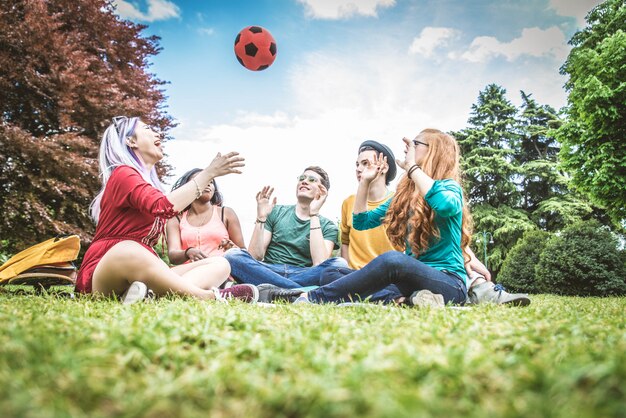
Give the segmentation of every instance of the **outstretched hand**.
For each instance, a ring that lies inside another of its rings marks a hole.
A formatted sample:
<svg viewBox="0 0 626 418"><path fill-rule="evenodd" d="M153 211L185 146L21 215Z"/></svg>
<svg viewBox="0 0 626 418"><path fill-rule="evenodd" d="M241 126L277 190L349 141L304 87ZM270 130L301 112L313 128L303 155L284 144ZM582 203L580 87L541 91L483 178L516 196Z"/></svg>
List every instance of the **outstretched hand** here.
<svg viewBox="0 0 626 418"><path fill-rule="evenodd" d="M277 198L275 197L271 200L271 196L275 188L268 186L264 186L263 189L256 194L257 208L257 219L265 220L272 210L276 204Z"/></svg>
<svg viewBox="0 0 626 418"><path fill-rule="evenodd" d="M218 152L216 156L210 164L208 168L214 175L214 177L224 176L225 175L234 173L241 174L240 168L245 166L245 159L240 156L238 152L230 152L223 155Z"/></svg>

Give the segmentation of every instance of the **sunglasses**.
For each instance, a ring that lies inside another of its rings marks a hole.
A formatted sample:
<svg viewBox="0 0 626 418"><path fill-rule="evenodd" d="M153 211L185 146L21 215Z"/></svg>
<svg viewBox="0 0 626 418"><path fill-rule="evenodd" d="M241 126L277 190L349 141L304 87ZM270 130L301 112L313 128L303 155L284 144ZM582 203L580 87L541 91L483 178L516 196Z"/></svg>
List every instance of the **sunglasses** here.
<svg viewBox="0 0 626 418"><path fill-rule="evenodd" d="M416 147L419 145L425 145L423 146L429 147L429 144L423 142L415 139L412 141Z"/></svg>
<svg viewBox="0 0 626 418"><path fill-rule="evenodd" d="M320 181L320 180L315 177L308 175L310 176L302 175L301 175L296 179L300 182L306 180L310 183L316 183Z"/></svg>
<svg viewBox="0 0 626 418"><path fill-rule="evenodd" d="M112 118L112 122L116 125L118 125L122 123L128 119L126 116L116 116Z"/></svg>

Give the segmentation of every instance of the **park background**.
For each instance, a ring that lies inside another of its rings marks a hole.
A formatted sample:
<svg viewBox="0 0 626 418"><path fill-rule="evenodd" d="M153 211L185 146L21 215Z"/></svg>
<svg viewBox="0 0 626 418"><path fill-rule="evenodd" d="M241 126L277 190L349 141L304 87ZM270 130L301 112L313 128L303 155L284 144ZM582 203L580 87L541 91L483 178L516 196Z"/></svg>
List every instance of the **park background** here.
<svg viewBox="0 0 626 418"><path fill-rule="evenodd" d="M560 277L550 292L567 286L573 274L584 283L594 267L609 287L593 285L582 294L623 292L623 235L626 223L624 52L624 2L536 0L526 2L382 0L347 1L294 0L246 2L148 0L144 2L111 1L53 2L11 0L3 3L0 47L0 102L2 118L0 137L0 211L0 255L4 260L21 249L59 234L79 234L85 251L96 227L86 211L99 186L96 158L99 139L110 118L119 114L139 115L164 132L166 159L161 168L166 189L189 168L206 166L218 152L238 151L247 159L243 173L217 179L226 204L237 212L247 241L255 218L255 194L263 185L274 185L278 203L293 204L297 177L307 165L320 165L330 173L331 187L322 214L338 222L342 200L356 190L354 163L359 143L370 138L388 144L399 159L403 157L402 137L412 137L427 126L452 133L461 143L466 192L475 222L474 248L498 279L519 290L541 290L519 285L519 265L525 265L526 282L534 282L538 274ZM232 49L237 32L250 24L265 27L275 36L278 52L274 64L264 71L250 71L239 64ZM596 222L589 227L606 259L600 262L595 255L564 273L563 268L588 247L589 236L565 245L562 230L579 222ZM506 259L518 243L533 251L519 250L508 275L499 276ZM535 268L549 240L552 247L542 258L560 260L556 266Z"/></svg>
<svg viewBox="0 0 626 418"><path fill-rule="evenodd" d="M626 259L624 249L626 190L626 3L622 0L598 2L546 1L214 1L3 0L0 15L0 261L33 244L59 234L79 234L85 251L95 231L86 209L99 186L96 157L99 138L109 119L118 114L140 114L170 137L163 173L168 184L188 168L208 162L217 151L240 150L249 160L244 174L218 180L228 202L248 228L254 217L253 195L262 184L274 183L281 203L292 203L296 175L313 160L328 169L333 184L324 214L335 219L342 198L355 190L353 164L359 142L378 138L401 156L400 138L432 125L455 134L462 146L466 185L476 227L475 250L485 249L496 280L513 289L531 292L532 304L524 308L488 305L425 310L367 304L355 307L205 303L175 296L126 307L114 299L74 298L65 290L36 293L29 289L0 286L0 413L8 417L306 416L623 417L626 409ZM251 23L269 28L278 41L278 58L271 68L255 74L238 65L231 48L237 31Z"/></svg>

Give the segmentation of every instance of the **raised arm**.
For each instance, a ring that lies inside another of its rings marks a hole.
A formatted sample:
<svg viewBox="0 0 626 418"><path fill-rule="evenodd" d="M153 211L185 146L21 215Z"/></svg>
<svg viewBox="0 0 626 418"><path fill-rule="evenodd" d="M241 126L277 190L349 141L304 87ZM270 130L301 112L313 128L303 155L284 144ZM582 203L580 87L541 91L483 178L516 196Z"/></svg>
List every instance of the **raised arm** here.
<svg viewBox="0 0 626 418"><path fill-rule="evenodd" d="M175 211L180 212L198 197L200 196L202 192L214 178L234 173L241 174L240 168L244 166L244 158L239 156L238 152L231 152L224 155L218 153L209 166L201 171L190 181L186 184L169 193L167 197L172 204Z"/></svg>
<svg viewBox="0 0 626 418"><path fill-rule="evenodd" d="M272 236L271 232L265 230L265 223L269 215L276 204L277 200L275 196L272 200L271 198L274 188L266 185L262 190L258 192L256 196L257 206L257 217L248 249L249 253L257 260L263 260L266 251Z"/></svg>
<svg viewBox="0 0 626 418"><path fill-rule="evenodd" d="M367 211L367 199L370 185L374 180L380 176L385 176L383 169L384 167L388 166L386 157L381 153L376 155L372 164L365 168L361 174L361 179L358 186L354 204L353 213L355 214L362 213Z"/></svg>
<svg viewBox="0 0 626 418"><path fill-rule="evenodd" d="M405 155L405 160L403 161L397 159L396 162L399 167L406 171L409 177L415 184L418 190L422 196L426 196L434 184L434 180L426 174L416 162L415 157L416 146L414 142L404 136L403 141L407 147L407 151Z"/></svg>
<svg viewBox="0 0 626 418"><path fill-rule="evenodd" d="M334 246L334 242L326 240L323 233L319 212L326 200L328 193L327 189L323 185L319 184L319 191L309 206L310 226L310 252L313 266L320 264L331 256Z"/></svg>

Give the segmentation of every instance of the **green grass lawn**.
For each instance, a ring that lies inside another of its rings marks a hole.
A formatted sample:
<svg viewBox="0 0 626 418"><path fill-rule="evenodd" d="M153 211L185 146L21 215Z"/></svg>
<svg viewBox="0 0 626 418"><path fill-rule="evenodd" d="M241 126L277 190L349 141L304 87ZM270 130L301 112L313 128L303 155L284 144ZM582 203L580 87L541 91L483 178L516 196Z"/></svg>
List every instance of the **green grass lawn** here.
<svg viewBox="0 0 626 418"><path fill-rule="evenodd" d="M563 417L624 417L626 413L626 298L574 298L536 295L528 308L483 306L460 310L448 308L436 310L373 306L348 308L314 305L280 305L273 307L235 303L229 305L174 298L127 306L108 300L74 300L50 296L16 295L5 292L0 294L0 412L3 417L108 417L113 416L184 417L291 417L308 416L331 417L383 416L387 417L454 416L465 417L506 416Z"/></svg>

